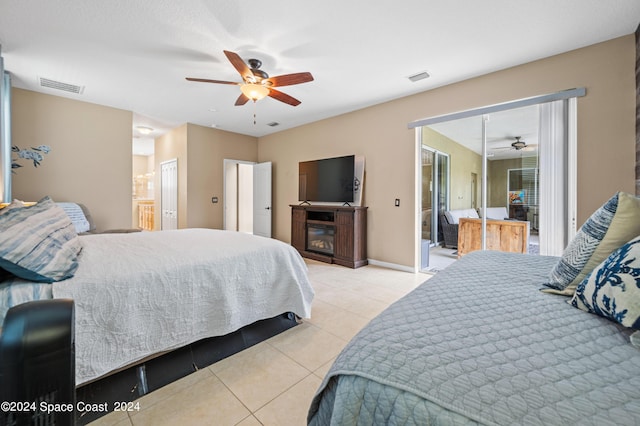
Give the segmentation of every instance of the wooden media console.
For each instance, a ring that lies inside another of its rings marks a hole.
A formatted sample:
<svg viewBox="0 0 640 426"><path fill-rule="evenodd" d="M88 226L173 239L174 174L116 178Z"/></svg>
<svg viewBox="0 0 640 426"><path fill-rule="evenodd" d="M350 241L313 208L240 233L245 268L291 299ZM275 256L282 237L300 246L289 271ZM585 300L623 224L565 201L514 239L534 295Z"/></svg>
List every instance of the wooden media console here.
<svg viewBox="0 0 640 426"><path fill-rule="evenodd" d="M318 206L312 205L291 205L292 211L291 234L291 245L298 250L303 257L354 268L360 267L368 264L366 249L366 217L367 207Z"/></svg>

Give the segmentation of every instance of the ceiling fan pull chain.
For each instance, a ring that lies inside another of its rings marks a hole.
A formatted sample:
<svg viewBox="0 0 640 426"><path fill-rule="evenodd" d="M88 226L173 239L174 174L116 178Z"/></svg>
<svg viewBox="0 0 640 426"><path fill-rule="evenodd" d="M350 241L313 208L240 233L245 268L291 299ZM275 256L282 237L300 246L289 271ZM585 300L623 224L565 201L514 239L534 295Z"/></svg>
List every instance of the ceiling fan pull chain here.
<svg viewBox="0 0 640 426"><path fill-rule="evenodd" d="M253 124L256 125L256 107L257 109L256 103L258 103L254 100L253 102L254 106L254 111L253 116L254 120Z"/></svg>

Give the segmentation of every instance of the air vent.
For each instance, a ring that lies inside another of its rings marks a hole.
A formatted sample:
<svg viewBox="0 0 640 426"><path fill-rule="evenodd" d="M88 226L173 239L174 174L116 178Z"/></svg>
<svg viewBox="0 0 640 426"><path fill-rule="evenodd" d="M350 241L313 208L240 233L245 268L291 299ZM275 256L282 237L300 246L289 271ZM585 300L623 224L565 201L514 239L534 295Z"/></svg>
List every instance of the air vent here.
<svg viewBox="0 0 640 426"><path fill-rule="evenodd" d="M431 76L425 71L419 73L408 77L409 80L413 82L416 82L423 79L429 78Z"/></svg>
<svg viewBox="0 0 640 426"><path fill-rule="evenodd" d="M82 94L84 90L84 86L75 85L54 80L41 77L39 78L40 86L53 89L60 90L72 93L78 94Z"/></svg>
<svg viewBox="0 0 640 426"><path fill-rule="evenodd" d="M275 127L279 125L279 123L277 122L271 122L266 124L269 126L274 127Z"/></svg>

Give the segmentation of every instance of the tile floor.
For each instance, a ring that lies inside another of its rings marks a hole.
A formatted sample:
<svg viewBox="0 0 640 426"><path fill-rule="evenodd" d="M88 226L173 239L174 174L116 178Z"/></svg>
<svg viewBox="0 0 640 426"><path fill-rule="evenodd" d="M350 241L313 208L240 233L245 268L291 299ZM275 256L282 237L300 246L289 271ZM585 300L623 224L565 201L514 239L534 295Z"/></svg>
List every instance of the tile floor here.
<svg viewBox="0 0 640 426"><path fill-rule="evenodd" d="M140 411L112 413L89 424L93 426L115 425L120 426L163 425L236 425L240 426L271 425L295 426L306 425L306 416L312 397L338 354L347 342L370 320L392 303L432 276L428 274L412 274L369 265L355 270L308 260L310 278L316 293L312 308L312 318L283 333L155 391L139 399Z"/></svg>
<svg viewBox="0 0 640 426"><path fill-rule="evenodd" d="M441 246L430 247L429 259L429 263L428 268L426 268L425 272L435 273L445 268L456 261L458 259L457 254L457 249L446 248Z"/></svg>

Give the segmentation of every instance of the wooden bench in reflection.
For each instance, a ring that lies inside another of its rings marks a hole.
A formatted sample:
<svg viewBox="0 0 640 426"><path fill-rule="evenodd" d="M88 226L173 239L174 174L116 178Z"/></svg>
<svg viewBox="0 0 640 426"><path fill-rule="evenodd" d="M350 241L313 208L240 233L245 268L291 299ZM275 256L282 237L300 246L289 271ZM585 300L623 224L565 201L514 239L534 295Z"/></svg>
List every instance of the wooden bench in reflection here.
<svg viewBox="0 0 640 426"><path fill-rule="evenodd" d="M524 253L528 253L529 231L529 221L504 220L500 220L486 219L486 249L508 252ZM458 257L462 256L470 252L481 249L482 226L481 219L469 218L460 218L459 222L458 239Z"/></svg>

